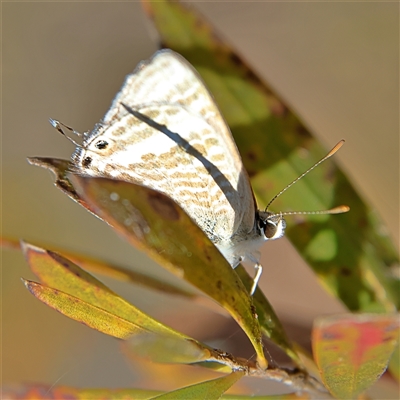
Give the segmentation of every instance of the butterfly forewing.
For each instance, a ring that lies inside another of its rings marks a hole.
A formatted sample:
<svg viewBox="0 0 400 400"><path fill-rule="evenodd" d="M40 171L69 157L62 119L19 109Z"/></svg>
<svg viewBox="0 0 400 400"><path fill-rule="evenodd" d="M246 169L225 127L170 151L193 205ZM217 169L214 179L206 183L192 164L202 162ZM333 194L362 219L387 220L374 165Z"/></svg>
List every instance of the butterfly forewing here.
<svg viewBox="0 0 400 400"><path fill-rule="evenodd" d="M133 73L128 76L101 123L85 137L83 149L77 149L73 158L77 170L82 174L110 177L139 183L163 192L178 202L215 243L228 240L235 235L244 236L254 229L255 213L255 204L250 184L231 134L214 101L197 73L186 60L172 51L165 50L157 53L149 61L141 63Z"/></svg>

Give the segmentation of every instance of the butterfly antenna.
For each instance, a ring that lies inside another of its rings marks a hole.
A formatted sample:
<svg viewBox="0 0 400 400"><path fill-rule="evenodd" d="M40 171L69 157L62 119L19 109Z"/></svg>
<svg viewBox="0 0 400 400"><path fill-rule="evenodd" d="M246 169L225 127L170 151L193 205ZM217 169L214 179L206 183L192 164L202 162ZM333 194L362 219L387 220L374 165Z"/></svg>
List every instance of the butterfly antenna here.
<svg viewBox="0 0 400 400"><path fill-rule="evenodd" d="M333 147L329 153L294 180L272 198L264 210L267 211L270 205L280 196L288 189L319 165L326 160L336 153L342 146L344 144L345 140L342 139ZM340 206L334 208L330 210L310 212L293 212L284 213L281 215L300 214L334 214L339 213L346 212L350 209L347 206ZM349 209L342 211L336 211L342 207Z"/></svg>
<svg viewBox="0 0 400 400"><path fill-rule="evenodd" d="M76 146L78 147L82 147L82 145L77 142L65 133L63 129L64 128L71 132L72 133L80 137L83 135L72 128L58 121L51 118L49 118L49 121L52 126L60 133L70 141Z"/></svg>
<svg viewBox="0 0 400 400"><path fill-rule="evenodd" d="M315 214L319 215L324 214L338 214L348 212L350 209L350 207L346 205L340 205L328 210L312 211L298 211L280 212L279 214L280 216L293 215L311 215Z"/></svg>

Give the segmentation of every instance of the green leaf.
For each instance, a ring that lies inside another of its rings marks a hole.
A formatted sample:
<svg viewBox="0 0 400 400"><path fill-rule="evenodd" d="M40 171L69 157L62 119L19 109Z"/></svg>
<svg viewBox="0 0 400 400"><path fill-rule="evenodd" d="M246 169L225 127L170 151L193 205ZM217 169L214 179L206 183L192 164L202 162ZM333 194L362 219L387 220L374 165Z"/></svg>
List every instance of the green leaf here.
<svg viewBox="0 0 400 400"><path fill-rule="evenodd" d="M165 400L184 400L193 399L216 400L221 398L222 394L226 391L244 375L244 371L238 371L230 373L232 374L223 377L193 385L167 393L152 398L154 399Z"/></svg>
<svg viewBox="0 0 400 400"><path fill-rule="evenodd" d="M224 307L238 323L246 333L254 347L261 365L267 365L263 352L260 328L257 317L252 311L252 300L240 279L222 255L202 231L173 200L163 194L148 188L130 183L100 178L90 178L78 176L73 176L72 181L79 194L98 214L136 247L146 252L163 266L178 276L183 278L208 295Z"/></svg>
<svg viewBox="0 0 400 400"><path fill-rule="evenodd" d="M159 1L143 1L144 8L154 23L159 33L162 45L180 53L198 70L217 102L234 135L246 169L251 177L254 192L262 209L274 195L327 153L297 117L254 73L228 45L222 41L212 27L191 9L179 2ZM396 250L388 237L384 235L382 223L368 207L341 171L329 161L320 166L290 189L290 194L279 197L273 204L273 208L278 211L327 209L342 204L350 205L351 211L344 215L303 217L301 224L289 219L286 234L316 273L322 284L351 310L358 310L378 312L394 312L395 306L400 307L399 282L390 272L390 267L398 263L399 258Z"/></svg>
<svg viewBox="0 0 400 400"><path fill-rule="evenodd" d="M383 373L386 369L391 356L399 339L399 314L386 315L364 314L357 315L347 314L345 315L320 318L315 321L312 336L313 353L325 385L336 398L343 399L350 399L355 398L371 386Z"/></svg>

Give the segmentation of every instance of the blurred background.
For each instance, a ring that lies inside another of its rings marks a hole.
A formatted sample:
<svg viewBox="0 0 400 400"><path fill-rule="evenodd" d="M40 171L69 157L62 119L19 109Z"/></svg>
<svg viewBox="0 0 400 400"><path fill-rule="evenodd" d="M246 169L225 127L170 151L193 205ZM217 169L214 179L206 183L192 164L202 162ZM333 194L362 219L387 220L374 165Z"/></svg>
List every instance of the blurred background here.
<svg viewBox="0 0 400 400"><path fill-rule="evenodd" d="M26 156L45 156L69 159L75 147L54 130L48 122L50 116L82 132L91 129L103 116L127 74L131 72L139 61L148 58L157 48L156 37L143 12L140 3L60 2L3 2L2 147L1 219L3 235L92 255L179 284L178 280L120 239L113 231L70 200L52 185L52 176L44 170L28 165ZM254 69L299 115L329 150L339 139L346 138L346 146L334 157L370 204L379 212L396 244L399 238L399 38L398 5L394 3L329 3L301 2L263 3L193 2L193 7L201 12L218 31ZM20 253L6 250L2 256L2 349L3 383L39 382L51 385L71 385L81 387L113 387L146 386L146 371L156 367L148 366L139 370L125 361L118 341L89 329L56 313L34 299L22 285L20 278L35 279ZM296 340L307 343L312 320L318 315L342 311L344 307L323 290L286 239L264 245L264 272L260 285ZM241 334L235 324L200 307L142 289L101 278L106 284L152 316L201 340L213 339L213 333L221 329L221 335L233 340ZM229 343L219 342L215 346L234 351ZM169 389L167 376L165 382L159 381L159 388Z"/></svg>

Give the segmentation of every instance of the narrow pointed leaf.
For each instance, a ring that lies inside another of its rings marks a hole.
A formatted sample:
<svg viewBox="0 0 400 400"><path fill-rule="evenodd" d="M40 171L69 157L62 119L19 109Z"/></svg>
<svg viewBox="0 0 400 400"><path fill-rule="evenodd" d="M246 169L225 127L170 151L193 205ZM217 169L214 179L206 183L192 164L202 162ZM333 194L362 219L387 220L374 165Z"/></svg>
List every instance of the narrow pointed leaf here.
<svg viewBox="0 0 400 400"><path fill-rule="evenodd" d="M258 359L261 365L266 365L262 347L260 327L255 314L252 311L252 302L249 295L240 279L218 250L200 229L173 200L163 194L140 185L101 178L91 178L74 176L72 181L80 196L95 209L96 213L130 241L133 245L146 252L163 266L192 284L215 300L227 310L247 334L257 353Z"/></svg>
<svg viewBox="0 0 400 400"><path fill-rule="evenodd" d="M226 376L186 387L172 392L153 397L153 399L164 400L182 400L193 399L216 400L220 398L231 386L244 376L244 371L237 371Z"/></svg>
<svg viewBox="0 0 400 400"><path fill-rule="evenodd" d="M44 303L68 317L84 324L91 328L116 338L125 339L135 334L146 332L142 327L95 306L85 302L78 298L65 293L59 290L48 287L32 281L22 280L29 291L37 298Z"/></svg>
<svg viewBox="0 0 400 400"><path fill-rule="evenodd" d="M57 287L53 288L32 282L24 281L25 285L35 297L68 317L83 323L92 328L114 337L133 340L137 334L142 342L169 340L174 343L177 354L173 354L171 348L169 354L171 358L169 362L175 363L179 359L192 363L211 360L215 363L220 362L213 349L162 324L144 313L123 299L95 278L67 259L56 253L25 243L21 244L28 262L33 272L47 285ZM215 365L215 369L221 369L221 366ZM149 353L152 346L147 346ZM166 363L167 354L163 355ZM189 360L189 348L191 351ZM185 350L186 356L182 355Z"/></svg>
<svg viewBox="0 0 400 400"><path fill-rule="evenodd" d="M312 336L313 353L321 374L324 383L334 396L340 399L350 399L355 398L371 386L382 374L386 370L391 356L398 342L400 330L398 314L387 315L365 314L355 315L354 314L321 318L315 321Z"/></svg>
<svg viewBox="0 0 400 400"><path fill-rule="evenodd" d="M143 328L144 330L152 332L184 336L153 319L123 299L95 278L67 259L56 253L39 248L25 243L23 249L28 262L32 270L46 286L54 287L61 291L78 299L83 302L113 314L119 318L125 319ZM63 311L58 308L61 313Z"/></svg>
<svg viewBox="0 0 400 400"><path fill-rule="evenodd" d="M214 29L202 17L180 3L164 0L157 1L143 0L144 8L158 30L161 44L180 53L198 70L217 102L233 133L247 171L252 178L252 184L261 208L279 191L327 153L293 112L256 75L230 47L220 39ZM342 204L350 206L351 211L345 215L307 218L305 223L298 225L288 218L287 235L318 276L324 286L351 310L382 312L394 312L395 306L400 307L399 281L390 274L390 267L399 263L398 253L388 237L383 234L383 224L368 207L341 171L329 160L291 188L290 196L282 195L273 204L273 208L278 211L327 209Z"/></svg>
<svg viewBox="0 0 400 400"><path fill-rule="evenodd" d="M225 361L219 356L220 352L214 350L208 346L168 327L147 315L123 299L95 278L67 259L56 253L25 243L21 244L28 262L32 270L46 286L34 282L24 281L27 288L41 301L65 315L103 333L119 338L128 339L132 342L131 350L137 350L136 355L140 356L153 357L153 361L175 363L188 363L213 362L211 368L217 370L230 370ZM160 353L160 344L164 345L165 351ZM169 346L165 344L174 344Z"/></svg>

